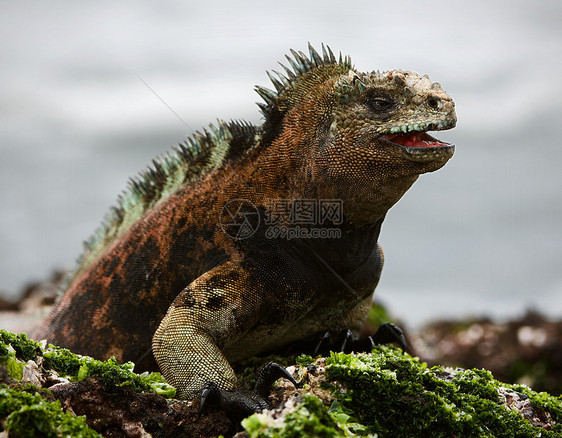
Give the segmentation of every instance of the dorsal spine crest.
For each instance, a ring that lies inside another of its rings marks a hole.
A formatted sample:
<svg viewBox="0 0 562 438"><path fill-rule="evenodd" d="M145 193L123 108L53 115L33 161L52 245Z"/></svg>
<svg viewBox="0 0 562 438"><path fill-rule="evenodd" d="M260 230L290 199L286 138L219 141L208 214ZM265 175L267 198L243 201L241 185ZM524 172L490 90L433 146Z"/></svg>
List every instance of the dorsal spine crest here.
<svg viewBox="0 0 562 438"><path fill-rule="evenodd" d="M282 97L286 94L300 82L304 76L314 70L329 66L334 66L341 67L342 73L354 68L348 56L343 57L340 52L338 61L330 48L322 44L322 56L309 43L308 47L309 51L309 56L291 49L292 56L286 55L290 68L281 63L279 63L286 73L286 75L273 70L277 77L277 79L271 72L266 72L276 91L260 86L255 87L256 91L265 102L265 105L258 103L266 119L274 112L284 110L281 103Z"/></svg>
<svg viewBox="0 0 562 438"><path fill-rule="evenodd" d="M230 143L234 136L243 136L248 138L244 150L235 152L241 154L250 149L257 131L257 127L245 122L232 122L228 124L219 120L217 124L196 132L172 150L153 160L151 166L129 180L127 188L117 197L117 205L110 208L101 225L84 244L83 254L78 258L76 270L67 278L67 287L77 275L88 268L112 242L119 238L134 224L163 201L167 199L181 187L191 184L222 166L228 154L231 159L238 158L230 156Z"/></svg>
<svg viewBox="0 0 562 438"><path fill-rule="evenodd" d="M232 122L228 124L219 120L216 126L212 124L201 132L197 132L171 151L154 160L151 166L137 176L129 180L127 189L118 196L117 205L110 208L101 225L84 244L84 250L78 261L76 270L69 276L67 287L80 272L87 269L111 243L120 237L135 223L140 220L161 202L167 199L181 187L191 184L222 166L226 161L236 159L236 154L242 155L256 145L260 137L260 131L256 127L245 122ZM279 103L284 96L297 86L304 76L314 71L331 66L339 73L353 68L349 56L343 57L340 52L338 60L330 48L322 44L322 55L309 44L309 56L291 49L292 56L286 56L291 68L280 63L286 74L275 72L277 78L267 72L276 91L260 86L255 87L257 92L265 102L258 104L267 121L269 115L280 111ZM230 151L230 143L234 135L244 137L242 148L238 147L236 151Z"/></svg>

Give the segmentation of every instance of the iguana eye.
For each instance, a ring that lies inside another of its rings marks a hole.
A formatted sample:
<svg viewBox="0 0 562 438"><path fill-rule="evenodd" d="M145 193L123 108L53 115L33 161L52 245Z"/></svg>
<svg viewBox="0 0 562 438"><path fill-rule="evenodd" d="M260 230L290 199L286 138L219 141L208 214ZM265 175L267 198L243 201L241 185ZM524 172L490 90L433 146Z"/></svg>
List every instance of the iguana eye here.
<svg viewBox="0 0 562 438"><path fill-rule="evenodd" d="M373 96L365 100L370 109L376 113L384 113L388 112L393 109L394 103L392 99L386 96Z"/></svg>

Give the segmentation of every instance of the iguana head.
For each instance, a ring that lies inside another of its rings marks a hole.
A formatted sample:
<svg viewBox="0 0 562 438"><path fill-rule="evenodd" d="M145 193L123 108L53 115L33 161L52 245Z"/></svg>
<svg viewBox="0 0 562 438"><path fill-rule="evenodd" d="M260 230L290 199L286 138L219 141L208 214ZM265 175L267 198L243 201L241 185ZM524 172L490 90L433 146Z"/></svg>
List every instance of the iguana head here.
<svg viewBox="0 0 562 438"><path fill-rule="evenodd" d="M366 142L372 144L383 157L399 157L409 161L429 164L419 169L426 172L442 166L453 154L454 146L439 141L427 134L428 131L450 129L456 125L455 103L443 90L440 84L431 82L427 75L421 76L416 73L397 70L386 72L360 73L350 70L349 74L339 79L339 101L335 108L331 131L337 142L348 143ZM353 136L345 135L352 132Z"/></svg>
<svg viewBox="0 0 562 438"><path fill-rule="evenodd" d="M453 155L454 147L429 135L428 131L445 130L456 126L455 102L442 90L441 85L415 73L398 70L383 72L362 73L355 70L348 57L336 59L332 52L324 47L322 56L309 46L311 57L292 51L294 59L287 57L294 70L286 68L287 76L279 75L279 80L272 78L276 92L259 87L257 91L267 102L261 107L266 117L265 132L275 132L271 140L281 143L302 161L307 180L302 188L302 196L310 196L306 188L317 187L315 195L343 199L363 212L355 214L357 222L372 223L376 216L384 214L404 193L420 174L436 170L444 165Z"/></svg>

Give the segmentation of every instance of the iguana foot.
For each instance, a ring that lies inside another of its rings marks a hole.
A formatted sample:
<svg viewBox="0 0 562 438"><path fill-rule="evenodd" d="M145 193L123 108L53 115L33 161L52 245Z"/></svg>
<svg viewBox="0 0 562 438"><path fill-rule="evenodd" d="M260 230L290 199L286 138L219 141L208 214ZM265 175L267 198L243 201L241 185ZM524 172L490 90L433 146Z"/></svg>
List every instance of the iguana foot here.
<svg viewBox="0 0 562 438"><path fill-rule="evenodd" d="M226 390L218 388L213 382L209 382L204 388L202 392L199 411L200 416L207 408L219 408L231 413L234 413L244 417L256 412L260 412L265 409L269 408L267 401L261 396L250 391L238 390Z"/></svg>
<svg viewBox="0 0 562 438"><path fill-rule="evenodd" d="M397 344L402 350L406 350L408 347L407 341L406 341L403 330L397 326L391 323L382 323L372 337L369 337L374 345L393 343Z"/></svg>
<svg viewBox="0 0 562 438"><path fill-rule="evenodd" d="M317 345L314 351L314 355L326 353L330 351L353 352L369 352L377 345L390 343L394 343L404 350L408 347L403 331L397 326L391 323L382 323L373 335L358 339L354 339L350 330L344 330L336 333L326 332L323 337Z"/></svg>
<svg viewBox="0 0 562 438"><path fill-rule="evenodd" d="M208 383L204 388L201 395L199 414L209 407L217 407L225 410L245 417L253 413L261 411L270 407L267 400L272 385L278 378L287 378L297 389L299 385L288 371L283 367L273 362L269 362L259 369L256 376L256 383L253 392L242 390L226 390L218 388L215 383Z"/></svg>

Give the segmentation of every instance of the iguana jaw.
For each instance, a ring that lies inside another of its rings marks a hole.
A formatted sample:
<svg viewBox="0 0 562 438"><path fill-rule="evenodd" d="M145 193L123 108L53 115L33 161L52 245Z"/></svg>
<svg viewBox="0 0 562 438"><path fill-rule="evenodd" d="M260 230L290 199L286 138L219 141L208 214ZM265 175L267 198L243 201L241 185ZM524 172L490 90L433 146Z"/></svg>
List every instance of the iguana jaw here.
<svg viewBox="0 0 562 438"><path fill-rule="evenodd" d="M383 135L382 138L394 144L397 144L403 147L410 148L429 148L446 146L450 145L448 143L442 142L432 137L426 132L413 132L415 133L403 134L399 134Z"/></svg>
<svg viewBox="0 0 562 438"><path fill-rule="evenodd" d="M425 131L412 131L405 133L382 134L379 138L383 143L396 149L401 156L409 160L419 162L428 162L440 159L448 159L454 153L454 145L441 141L431 136ZM431 126L435 129L442 130L451 128L454 126Z"/></svg>

